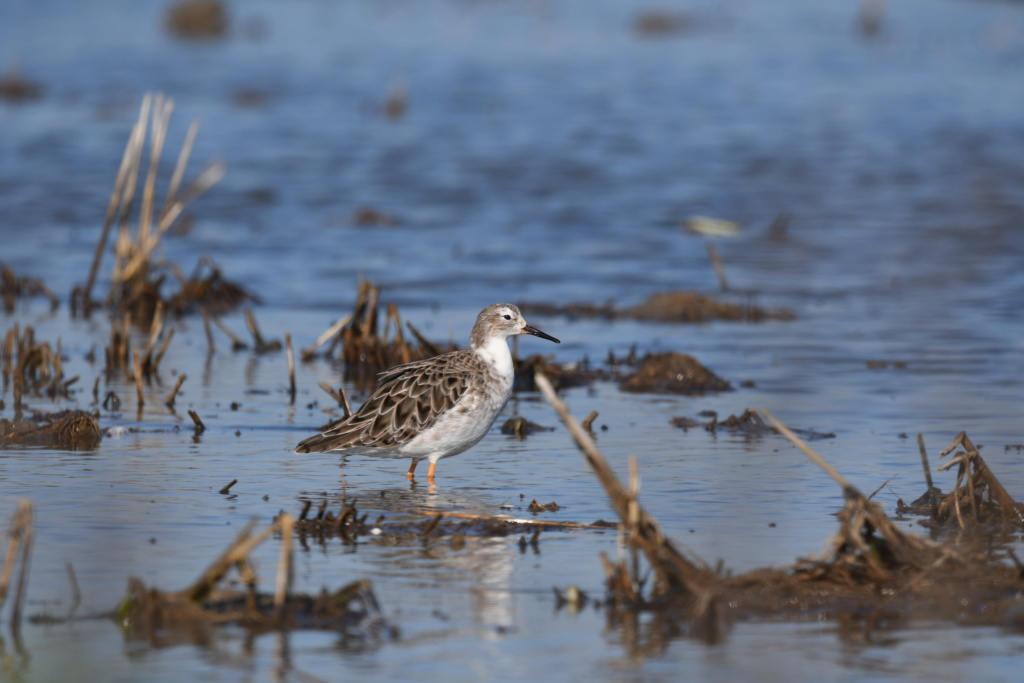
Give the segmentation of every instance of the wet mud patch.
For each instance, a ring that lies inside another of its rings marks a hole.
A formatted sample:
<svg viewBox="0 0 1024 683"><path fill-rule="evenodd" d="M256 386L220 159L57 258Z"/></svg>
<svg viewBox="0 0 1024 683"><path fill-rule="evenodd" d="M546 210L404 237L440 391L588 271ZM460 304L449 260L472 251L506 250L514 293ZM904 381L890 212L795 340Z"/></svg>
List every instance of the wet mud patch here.
<svg viewBox="0 0 1024 683"><path fill-rule="evenodd" d="M179 38L190 40L208 40L220 38L226 34L228 26L228 14L224 3L219 0L179 0L168 7L165 18L165 28L171 34Z"/></svg>
<svg viewBox="0 0 1024 683"><path fill-rule="evenodd" d="M647 322L670 323L700 323L718 320L728 321L759 322L770 320L792 320L797 316L788 309L767 309L751 304L720 301L706 295L691 291L667 291L652 294L645 300L631 307L619 308L612 302L597 304L579 302L561 305L531 302L520 303L519 307L526 314L553 316L562 315L571 318L629 319Z"/></svg>

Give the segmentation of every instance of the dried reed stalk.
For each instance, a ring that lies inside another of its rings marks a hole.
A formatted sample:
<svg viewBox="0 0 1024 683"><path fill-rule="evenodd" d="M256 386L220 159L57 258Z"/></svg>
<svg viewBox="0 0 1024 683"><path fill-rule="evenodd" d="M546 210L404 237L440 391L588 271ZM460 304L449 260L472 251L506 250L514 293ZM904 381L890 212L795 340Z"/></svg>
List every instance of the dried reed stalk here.
<svg viewBox="0 0 1024 683"><path fill-rule="evenodd" d="M31 502L21 499L11 522L8 548L0 578L0 609L5 602L9 591L10 580L16 559L20 558L20 568L10 620L11 629L19 628L25 598L34 533L33 510Z"/></svg>
<svg viewBox="0 0 1024 683"><path fill-rule="evenodd" d="M183 383L186 379L186 374L182 373L179 377L171 393L165 403L169 408L174 406L176 397Z"/></svg>
<svg viewBox="0 0 1024 683"><path fill-rule="evenodd" d="M663 534L657 521L642 508L636 498L618 479L589 435L572 416L565 405L558 397L546 376L538 372L535 376L537 386L562 420L577 446L583 453L587 462L603 486L613 506L627 530L629 542L639 547L644 554L655 573L654 595L660 595L678 591L695 598L706 594L717 584L717 577L710 569L684 557Z"/></svg>
<svg viewBox="0 0 1024 683"><path fill-rule="evenodd" d="M833 566L855 571L861 566L873 580L887 580L893 572L905 568L922 569L947 552L927 539L905 534L892 523L879 506L873 503L843 477L801 439L767 410L760 407L757 411L784 436L840 485L845 499L844 509L838 515L841 522L840 532L833 544Z"/></svg>

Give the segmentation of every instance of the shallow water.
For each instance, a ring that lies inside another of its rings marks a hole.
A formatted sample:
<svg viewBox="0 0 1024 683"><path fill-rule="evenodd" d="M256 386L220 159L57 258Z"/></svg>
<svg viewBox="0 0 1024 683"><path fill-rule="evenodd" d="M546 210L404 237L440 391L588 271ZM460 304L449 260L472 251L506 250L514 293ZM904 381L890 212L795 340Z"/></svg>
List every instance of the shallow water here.
<svg viewBox="0 0 1024 683"><path fill-rule="evenodd" d="M1024 8L1019 3L907 2L887 6L883 32L870 40L857 34L855 3L694 3L679 6L693 18L692 31L660 38L639 36L632 25L642 3L252 2L232 8L231 35L213 43L181 43L162 32L163 4L111 0L83 5L15 0L0 7L0 53L46 89L38 102L0 104L0 259L45 282L62 297L84 280L125 140L145 90L162 90L177 101L168 145L175 150L192 118L202 124L191 167L222 157L228 176L191 209L197 220L189 234L166 239L164 254L188 271L203 253L265 301L256 311L265 334L305 346L352 305L359 276L369 278L430 338L463 342L479 308L495 300L634 303L662 289L716 290L704 240L677 227L689 215L713 215L745 224L738 239L717 241L736 300L795 310L796 321L678 326L549 318L529 321L564 341L522 340L518 349L572 363L630 349L686 351L735 384L752 379L756 387L696 398L625 394L608 382L563 394L576 416L598 410L598 444L620 473L637 456L644 504L691 553L737 570L786 564L824 548L842 498L836 486L784 441L675 429L670 418L764 406L792 426L836 433L814 448L865 492L893 478L878 497L888 507L924 492L914 435L921 431L933 455L963 428L1011 492L1024 496L1021 435L1024 181ZM1013 679L1024 641L1019 632L933 623L887 624L874 630L834 621L738 624L716 647L685 639L631 638L607 626L600 612L555 612L552 585L602 594L600 552L617 553L614 531L542 532L538 550L521 553L517 538L470 540L466 547L331 543L297 553L296 589L313 590L369 576L398 639L300 632L254 639L229 629L216 642L159 649L126 639L110 621L22 629L25 651L6 673L25 679L181 680L353 675L429 679L529 678L676 679L680 670L711 680L931 679ZM126 401L120 413L101 412L101 425L138 429L86 453L0 449L0 512L29 497L38 514L28 612L63 615L71 600L64 564L72 562L84 595L80 615L115 607L131 574L170 590L188 584L253 516L265 523L282 508L296 513L304 501L358 499L363 510L400 517L418 509L523 515L531 498L564 506L544 517L585 522L612 516L603 493L562 428L517 441L495 432L470 452L439 464L437 490L408 489L400 462L291 454L294 444L326 421L330 402L317 384L338 381L339 369L323 361L299 365L296 406L289 407L284 354L231 353L224 338L209 361L201 323L185 319L163 363L163 386L151 388L141 420L135 415L134 386L117 379L107 385ZM91 408L91 385L103 368L84 359L108 340L106 320L72 321L37 301L0 316L0 330L31 323L40 339L63 341L66 374L82 376L69 407ZM558 418L537 395L523 394L506 411L554 428ZM398 121L379 113L391 83L406 84L410 108ZM349 216L366 205L398 217L395 228L355 227ZM277 548L256 552L265 585L271 580ZM181 372L188 374L174 413L162 401ZM236 105L241 89L265 93L261 107ZM197 410L209 429L196 439L185 409ZM868 369L867 360L903 361L906 368ZM784 233L768 229L780 213L790 220ZM224 321L241 334L245 323L235 314ZM231 497L216 491L236 477Z"/></svg>

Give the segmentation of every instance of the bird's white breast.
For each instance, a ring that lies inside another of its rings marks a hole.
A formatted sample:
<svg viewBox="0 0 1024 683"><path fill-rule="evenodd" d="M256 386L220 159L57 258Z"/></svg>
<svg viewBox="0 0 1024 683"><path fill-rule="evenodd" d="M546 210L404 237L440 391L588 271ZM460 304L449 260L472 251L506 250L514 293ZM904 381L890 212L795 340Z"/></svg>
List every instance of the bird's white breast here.
<svg viewBox="0 0 1024 683"><path fill-rule="evenodd" d="M489 337L485 343L475 348L475 351L482 360L492 367L497 374L508 382L510 387L514 374L512 358L506 339L498 337Z"/></svg>

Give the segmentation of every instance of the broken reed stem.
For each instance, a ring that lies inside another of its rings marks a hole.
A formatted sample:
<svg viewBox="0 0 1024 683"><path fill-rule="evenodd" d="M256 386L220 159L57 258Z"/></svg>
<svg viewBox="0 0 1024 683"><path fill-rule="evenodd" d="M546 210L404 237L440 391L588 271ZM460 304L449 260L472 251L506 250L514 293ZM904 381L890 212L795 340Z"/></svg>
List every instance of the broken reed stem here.
<svg viewBox="0 0 1024 683"><path fill-rule="evenodd" d="M239 481L236 479L232 479L230 482L219 490L219 494L225 495L229 493L231 488Z"/></svg>
<svg viewBox="0 0 1024 683"><path fill-rule="evenodd" d="M591 411L583 421L581 425L587 432L593 433L593 424L594 420L598 417L598 411Z"/></svg>
<svg viewBox="0 0 1024 683"><path fill-rule="evenodd" d="M186 379L186 374L182 373L179 377L170 395L165 403L169 408L174 406L176 397L183 383Z"/></svg>
<svg viewBox="0 0 1024 683"><path fill-rule="evenodd" d="M199 432L205 431L205 426L201 419L196 411L192 410L187 410L188 414L193 421L196 430Z"/></svg>
<svg viewBox="0 0 1024 683"><path fill-rule="evenodd" d="M284 619L287 596L292 583L292 534L294 522L293 518L288 512L283 512L277 521L281 536L281 545L274 600L274 605L278 613L278 619Z"/></svg>
<svg viewBox="0 0 1024 683"><path fill-rule="evenodd" d="M150 370L152 373L156 373L163 358L175 333L175 328L170 328L155 358L151 364Z"/></svg>
<svg viewBox="0 0 1024 683"><path fill-rule="evenodd" d="M438 513L428 522L423 530L420 535L424 538L428 537L434 530L438 525L443 518L443 514Z"/></svg>
<svg viewBox="0 0 1024 683"><path fill-rule="evenodd" d="M158 300L155 309L153 317L149 336L144 354L144 363L147 368L151 368L153 355L156 345L163 330L164 304L162 300Z"/></svg>
<svg viewBox="0 0 1024 683"><path fill-rule="evenodd" d="M535 377L536 384L562 420L579 449L605 489L623 524L630 524L631 519L636 523L629 528L630 541L640 547L659 579L654 589L658 593L678 589L693 597L704 595L717 581L717 577L709 570L692 562L679 553L662 533L658 521L646 513L638 503L633 509L631 502L632 497L616 476L588 433L579 425L556 394L550 382L542 372L536 372Z"/></svg>
<svg viewBox="0 0 1024 683"><path fill-rule="evenodd" d="M924 442L922 433L917 433L917 440L926 482L931 511L931 520L938 520L938 504L933 491L933 485L928 458Z"/></svg>
<svg viewBox="0 0 1024 683"><path fill-rule="evenodd" d="M30 501L21 500L11 522L10 539L2 573L0 577L0 608L2 608L8 593L10 579L16 557L20 555L21 562L10 621L11 630L17 630L20 624L21 614L26 592L33 539L33 508Z"/></svg>
<svg viewBox="0 0 1024 683"><path fill-rule="evenodd" d="M303 350L301 357L302 361L306 361L325 343L340 332L352 319L352 314L349 313L330 326L326 331L322 333L312 345Z"/></svg>
<svg viewBox="0 0 1024 683"><path fill-rule="evenodd" d="M757 412L765 418L784 436L789 440L810 459L836 481L846 494L852 494L863 497L857 489L850 484L830 465L815 452L801 439L764 408L758 408Z"/></svg>
<svg viewBox="0 0 1024 683"><path fill-rule="evenodd" d="M167 124L173 105L173 100L164 97L163 93L157 93L155 100L150 131L150 145L149 164L143 188L138 229L139 244L145 244L149 239L150 227L152 223L153 201L158 164L166 137Z"/></svg>
<svg viewBox="0 0 1024 683"><path fill-rule="evenodd" d="M294 404L296 393L295 366L291 337L289 333L284 334L289 380L289 387L290 403Z"/></svg>
<svg viewBox="0 0 1024 683"><path fill-rule="evenodd" d="M140 410L144 405L144 401L142 381L142 374L139 351L138 349L133 349L133 363L138 402L138 406Z"/></svg>
<svg viewBox="0 0 1024 683"><path fill-rule="evenodd" d="M161 215L167 215L173 202L176 198L183 178L185 169L192 150L199 127L199 123L197 119L191 123L186 134L186 138L180 151L176 165L169 186L166 199L161 211Z"/></svg>
<svg viewBox="0 0 1024 683"><path fill-rule="evenodd" d="M432 357L440 354L440 350L428 340L413 326L411 322L406 321L406 325L422 348L426 350Z"/></svg>
<svg viewBox="0 0 1024 683"><path fill-rule="evenodd" d="M353 413L347 394L343 386L340 386L338 391L340 398L340 402L344 412L344 417L346 418L350 417Z"/></svg>
<svg viewBox="0 0 1024 683"><path fill-rule="evenodd" d="M728 285L725 273L723 262L715 245L710 241L706 243L709 256L720 285L721 291L728 292Z"/></svg>
<svg viewBox="0 0 1024 683"><path fill-rule="evenodd" d="M325 382L322 382L318 385L327 393L340 405L342 405L341 397L337 391L333 389L330 385Z"/></svg>
<svg viewBox="0 0 1024 683"><path fill-rule="evenodd" d="M208 346L208 354L211 355L215 352L215 342L210 323L210 317L207 310L204 306L201 310L201 313L203 324Z"/></svg>
<svg viewBox="0 0 1024 683"><path fill-rule="evenodd" d="M73 566L71 562L66 562L66 571L72 591L72 600L67 619L72 619L81 602L81 593L80 588Z"/></svg>
<svg viewBox="0 0 1024 683"><path fill-rule="evenodd" d="M244 311L244 315L246 323L257 349L261 349L266 345L257 324L254 313L251 308L246 308Z"/></svg>
<svg viewBox="0 0 1024 683"><path fill-rule="evenodd" d="M96 248L83 293L83 302L84 309L87 315L90 308L91 294L106 247L109 237L110 229L114 221L129 171L133 154L134 135L130 135L124 150L112 193L108 202L108 206L101 231L101 235ZM143 112L147 106L146 100L150 95L146 95L143 102Z"/></svg>
<svg viewBox="0 0 1024 683"><path fill-rule="evenodd" d="M257 520L251 520L239 534L234 543L212 563L208 569L188 588L182 592L189 599L195 602L202 602L214 588L216 584L233 565L245 559L252 550L280 527L277 521L273 523L256 536L250 536Z"/></svg>
<svg viewBox="0 0 1024 683"><path fill-rule="evenodd" d="M232 342L233 349L244 349L248 346L237 336L217 317L210 315L214 323Z"/></svg>

